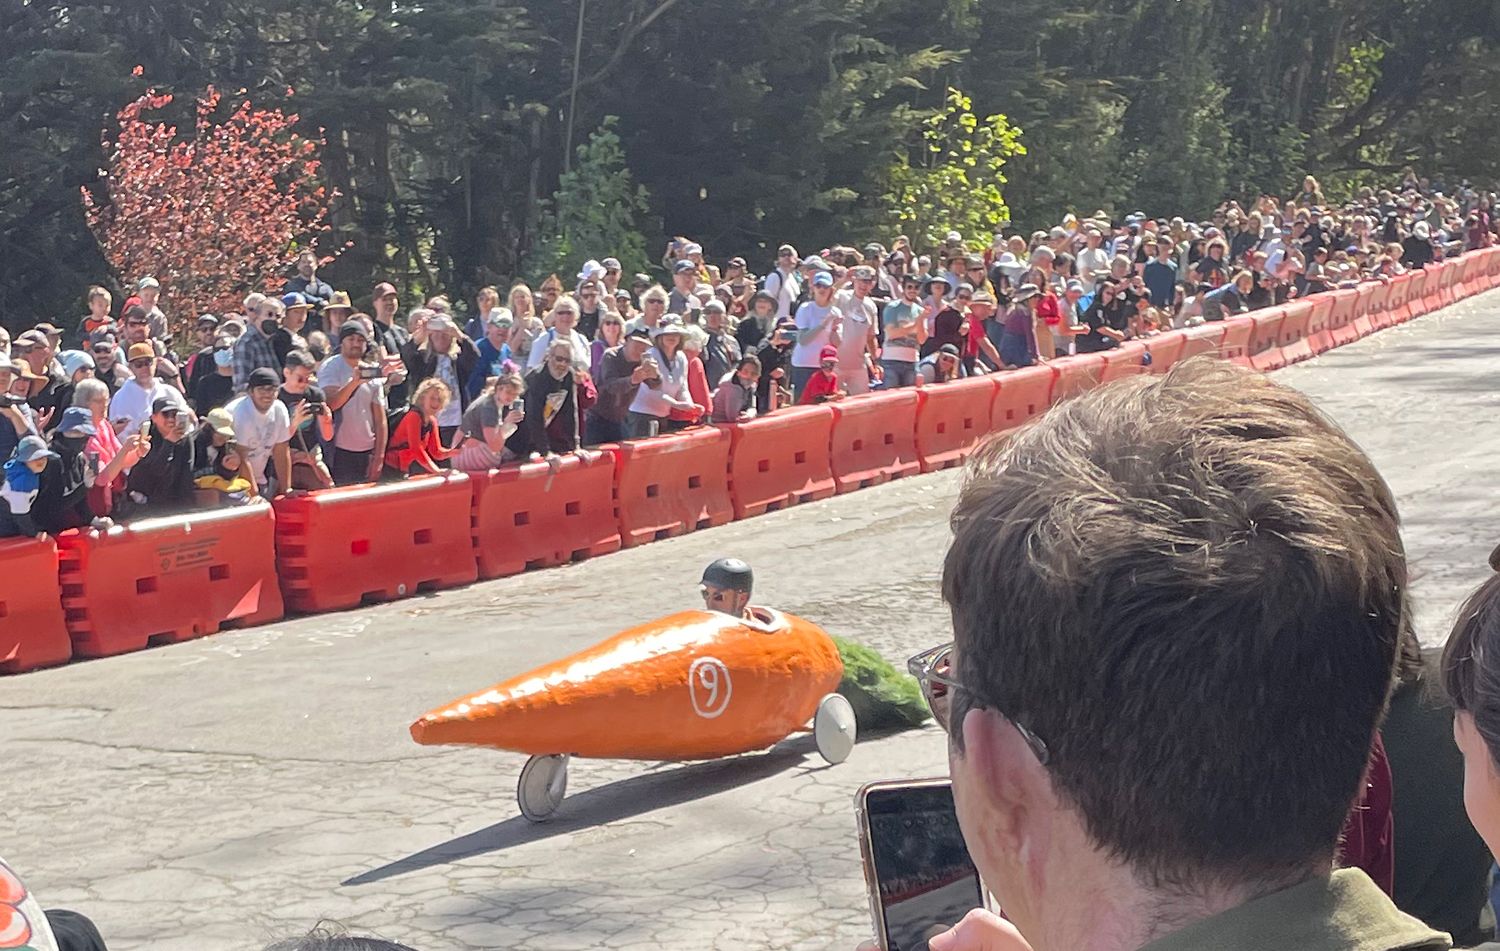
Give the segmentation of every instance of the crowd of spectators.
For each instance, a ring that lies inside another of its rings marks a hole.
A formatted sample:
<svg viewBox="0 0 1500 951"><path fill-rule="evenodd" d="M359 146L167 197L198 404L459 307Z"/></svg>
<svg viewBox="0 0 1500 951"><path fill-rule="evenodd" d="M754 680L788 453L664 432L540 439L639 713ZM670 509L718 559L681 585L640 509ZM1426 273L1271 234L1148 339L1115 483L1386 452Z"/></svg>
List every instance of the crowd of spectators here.
<svg viewBox="0 0 1500 951"><path fill-rule="evenodd" d="M283 288L248 294L237 313L199 315L190 331L171 336L157 278L141 276L117 312L106 288L90 287L81 321L44 322L12 338L0 329L0 459L6 460L0 535L48 533L198 505L242 504L258 498L449 469L484 470L509 462L588 454L588 447L672 433L697 424L741 422L795 403L814 403L1016 369L1370 280L1381 280L1496 240L1492 195L1409 176L1396 189L1364 189L1335 206L1310 176L1293 199L1223 203L1207 220L1070 214L1051 230L998 235L982 250L955 231L933 249L916 249L907 237L807 254L783 244L761 277L739 256L714 265L695 242L674 238L661 260L667 286L643 272L626 279L615 258L586 261L568 289L556 274L532 287L483 288L469 308L434 295L400 317L401 299L390 282L373 287L366 312L318 276L316 254L303 251Z"/></svg>

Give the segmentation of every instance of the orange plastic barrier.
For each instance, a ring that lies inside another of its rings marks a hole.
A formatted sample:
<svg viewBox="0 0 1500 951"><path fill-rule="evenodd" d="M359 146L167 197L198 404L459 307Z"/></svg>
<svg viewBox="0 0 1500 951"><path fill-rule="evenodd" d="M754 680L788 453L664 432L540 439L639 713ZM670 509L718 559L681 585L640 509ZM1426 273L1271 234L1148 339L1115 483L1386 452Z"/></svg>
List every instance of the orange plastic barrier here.
<svg viewBox="0 0 1500 951"><path fill-rule="evenodd" d="M1365 283L1360 290L1361 297L1357 300L1351 325L1359 337L1367 336L1381 326L1389 326L1390 310L1395 286L1389 281ZM1377 322L1383 320L1388 322L1383 324Z"/></svg>
<svg viewBox="0 0 1500 951"><path fill-rule="evenodd" d="M922 472L931 472L960 464L972 451L982 437L991 430L993 407L997 390L996 373L921 388L915 428L916 448Z"/></svg>
<svg viewBox="0 0 1500 951"><path fill-rule="evenodd" d="M1184 339L1183 349L1178 358L1179 363L1204 354L1221 356L1227 329L1230 324L1241 326L1239 319L1235 321L1206 323L1180 331ZM1239 342L1238 349L1243 353L1251 324L1248 320L1243 320L1243 339Z"/></svg>
<svg viewBox="0 0 1500 951"><path fill-rule="evenodd" d="M917 414L920 394L917 388L908 387L885 392L878 392L829 403L834 419L831 434L831 469L838 493L843 493L921 471L916 442Z"/></svg>
<svg viewBox="0 0 1500 951"><path fill-rule="evenodd" d="M1219 352L1224 359L1242 366L1251 366L1251 345L1256 323L1250 316L1232 318L1216 324L1223 328L1219 344Z"/></svg>
<svg viewBox="0 0 1500 951"><path fill-rule="evenodd" d="M615 503L618 514L621 542L627 547L708 527L726 524L734 518L728 483L730 435L715 427L698 427L672 435L620 444L615 486Z"/></svg>
<svg viewBox="0 0 1500 951"><path fill-rule="evenodd" d="M992 409L991 423L992 431L1001 431L1014 428L1044 413L1050 407L1057 373L1051 365L1039 365L995 375L999 390Z"/></svg>
<svg viewBox="0 0 1500 951"><path fill-rule="evenodd" d="M1391 279L1392 289L1385 314L1375 321L1375 329L1381 329L1409 320L1411 316L1411 309L1414 275L1404 274Z"/></svg>
<svg viewBox="0 0 1500 951"><path fill-rule="evenodd" d="M1286 307L1276 307L1253 313L1249 318L1253 324L1247 349L1250 367L1263 372L1278 369L1287 364L1281 348L1279 330L1286 313Z"/></svg>
<svg viewBox="0 0 1500 951"><path fill-rule="evenodd" d="M102 532L91 530L65 532L58 537L61 600L76 657L113 656L160 643L172 643L214 633L229 624L250 625L276 620L285 614L275 558L275 520L270 505L257 504L240 508L206 511L190 515L144 519Z"/></svg>
<svg viewBox="0 0 1500 951"><path fill-rule="evenodd" d="M1285 305L1283 317L1276 332L1276 346L1280 348L1281 359L1285 365L1309 359L1314 355L1309 339L1309 327L1311 319L1317 310L1331 306L1331 298L1325 306L1324 302L1312 300L1298 301Z"/></svg>
<svg viewBox="0 0 1500 951"><path fill-rule="evenodd" d="M65 622L59 587L57 545L50 539L44 541L28 538L0 539L0 578L5 579L0 595L0 673L16 673L66 662L72 657L71 639Z"/></svg>
<svg viewBox="0 0 1500 951"><path fill-rule="evenodd" d="M614 499L615 456L606 449L586 463L571 454L562 456L556 473L544 462L510 465L484 473L469 473L472 494L471 535L479 579L490 579L517 574L534 567L548 567L619 550L622 546Z"/></svg>
<svg viewBox="0 0 1500 951"><path fill-rule="evenodd" d="M1105 360L1101 355L1094 353L1063 357L1053 360L1051 365L1058 373L1053 389L1052 400L1054 404L1076 396L1098 385L1105 369Z"/></svg>
<svg viewBox="0 0 1500 951"><path fill-rule="evenodd" d="M1441 278L1435 267L1429 267L1415 272L1411 278L1410 292L1408 297L1409 313L1408 319L1414 319L1427 313L1435 307L1435 297L1432 292Z"/></svg>
<svg viewBox="0 0 1500 951"><path fill-rule="evenodd" d="M833 416L830 407L824 405L789 407L744 423L722 425L731 435L730 462L730 493L736 520L780 509L788 505L832 496L836 490L831 468L830 445Z"/></svg>
<svg viewBox="0 0 1500 951"><path fill-rule="evenodd" d="M1436 288L1436 299L1432 309L1449 306L1456 302L1455 286L1464 266L1464 262L1460 260L1446 260L1439 265L1439 279ZM1433 292L1429 289L1429 297L1434 297ZM1429 283L1431 289L1433 285Z"/></svg>
<svg viewBox="0 0 1500 951"><path fill-rule="evenodd" d="M1313 307L1308 320L1307 342L1313 355L1317 355L1335 346L1335 331L1344 329L1352 315L1352 307L1344 311L1339 311L1336 293L1328 292L1312 296L1309 300Z"/></svg>
<svg viewBox="0 0 1500 951"><path fill-rule="evenodd" d="M1156 374L1164 374L1176 363L1182 359L1187 342L1185 331L1169 331L1153 337L1146 338L1143 342L1151 357L1149 372Z"/></svg>
<svg viewBox="0 0 1500 951"><path fill-rule="evenodd" d="M471 491L468 478L460 472L439 476L421 476L390 484L338 488L276 499L276 555L288 608L304 613L352 608L367 600L386 600L477 580L470 519Z"/></svg>
<svg viewBox="0 0 1500 951"><path fill-rule="evenodd" d="M1116 348L1099 354L1104 359L1104 368L1100 376L1100 384L1127 377L1150 373L1152 369L1145 364L1147 349L1145 345L1138 341L1129 341Z"/></svg>
<svg viewBox="0 0 1500 951"><path fill-rule="evenodd" d="M1332 337L1334 346L1343 346L1356 341L1367 334L1368 330L1362 331L1358 318L1368 314L1377 293L1382 286L1372 283L1366 283L1355 289L1341 290L1334 293L1335 304L1330 323Z"/></svg>

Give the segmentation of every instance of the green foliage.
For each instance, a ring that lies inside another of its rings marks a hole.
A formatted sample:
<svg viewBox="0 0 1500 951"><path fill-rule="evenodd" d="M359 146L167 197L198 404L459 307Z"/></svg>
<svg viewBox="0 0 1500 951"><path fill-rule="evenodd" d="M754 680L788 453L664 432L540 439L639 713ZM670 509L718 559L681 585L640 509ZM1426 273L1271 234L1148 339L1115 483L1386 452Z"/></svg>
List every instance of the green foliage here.
<svg viewBox="0 0 1500 951"><path fill-rule="evenodd" d="M108 272L85 226L77 190L97 187L104 125L148 85L187 97L211 84L265 102L295 90L287 109L301 115L306 137L326 139L321 172L334 201L325 253L353 242L323 276L356 293L388 278L409 298L438 290L468 300L478 287L522 275L525 260L559 253L543 213L562 186L565 146L614 115L623 165L650 198L629 215L651 260L667 235L692 234L713 258L742 253L760 271L783 240L802 246L956 228L977 241L1007 215L1025 229L1054 223L1063 211L1206 215L1225 195L1287 194L1310 172L1331 196L1398 177L1407 164L1424 174L1489 183L1500 177L1491 113L1500 92L1500 21L1493 4L1447 0L949 0L551 0L424 0L420 3L275 0L0 0L0 315L14 326L44 317L71 322L84 309L83 290ZM1003 161L992 175L980 160L985 135ZM946 88L962 89L973 104L955 111ZM1019 126L1025 153L1004 144ZM577 247L574 258L620 250ZM982 117L1006 116L1003 136ZM568 115L577 66L576 115ZM582 55L573 61L581 13Z"/></svg>
<svg viewBox="0 0 1500 951"><path fill-rule="evenodd" d="M1026 153L1019 128L1012 127L1003 113L978 118L974 112L971 98L956 89L948 88L944 107L921 122L920 142L908 153L899 153L887 173L888 189L882 200L889 229L904 232L925 247L940 244L946 231L957 230L971 241L979 242L1011 219L1001 188L1008 180L1002 170L1010 159Z"/></svg>
<svg viewBox="0 0 1500 951"><path fill-rule="evenodd" d="M917 680L898 670L872 649L838 637L832 637L844 666L844 676L837 691L851 703L860 730L915 727L922 725L931 716Z"/></svg>
<svg viewBox="0 0 1500 951"><path fill-rule="evenodd" d="M645 241L639 229L648 207L647 192L634 183L614 128L617 119L610 115L578 150L574 168L562 174L557 191L549 201L540 226L541 239L525 260L524 272L537 282L554 272L561 275L574 274L587 258L618 257L626 274L645 269L647 261Z"/></svg>

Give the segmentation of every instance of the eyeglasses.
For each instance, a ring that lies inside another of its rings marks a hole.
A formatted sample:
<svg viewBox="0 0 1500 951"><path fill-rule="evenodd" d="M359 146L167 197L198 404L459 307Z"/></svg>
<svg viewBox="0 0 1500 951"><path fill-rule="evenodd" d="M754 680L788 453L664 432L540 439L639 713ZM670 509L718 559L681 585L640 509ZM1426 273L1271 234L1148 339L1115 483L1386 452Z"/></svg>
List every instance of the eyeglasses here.
<svg viewBox="0 0 1500 951"><path fill-rule="evenodd" d="M952 691L961 690L980 700L976 693L948 675L955 643L949 642L913 656L907 662L908 671L917 679L935 720L942 729L951 734L950 708ZM1004 717L1016 728L1043 766L1050 760L1050 751L1043 740L1021 723L1009 717Z"/></svg>
<svg viewBox="0 0 1500 951"><path fill-rule="evenodd" d="M135 360L129 361L129 365L132 367L145 367L149 366L154 362L152 358L143 358Z"/></svg>

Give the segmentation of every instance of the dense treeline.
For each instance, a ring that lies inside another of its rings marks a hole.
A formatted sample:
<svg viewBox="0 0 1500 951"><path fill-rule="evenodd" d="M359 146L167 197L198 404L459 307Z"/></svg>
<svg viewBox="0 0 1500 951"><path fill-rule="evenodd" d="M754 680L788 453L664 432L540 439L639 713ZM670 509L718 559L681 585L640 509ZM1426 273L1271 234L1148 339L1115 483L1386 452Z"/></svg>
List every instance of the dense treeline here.
<svg viewBox="0 0 1500 951"><path fill-rule="evenodd" d="M84 223L78 188L98 183L101 134L121 106L150 84L192 94L210 83L297 111L308 130L325 129L324 174L338 191L327 250L353 242L324 276L359 293L379 274L419 292L440 288L466 297L480 285L527 272L527 255L546 235L549 201L573 151L613 115L630 173L647 191L646 211L634 221L653 256L665 234L690 234L717 254L743 253L760 270L779 241L810 245L871 236L893 157L920 144L919 117L942 106L948 85L968 92L979 116L1000 112L1022 128L1027 154L1011 161L1006 196L1017 226L1051 223L1063 210L1204 214L1225 194L1287 193L1307 170L1335 194L1355 183L1390 181L1407 164L1448 179L1496 177L1490 115L1500 81L1500 0L944 0L548 0L239 0L0 0L0 314L9 324L82 313L85 286L109 273Z"/></svg>

